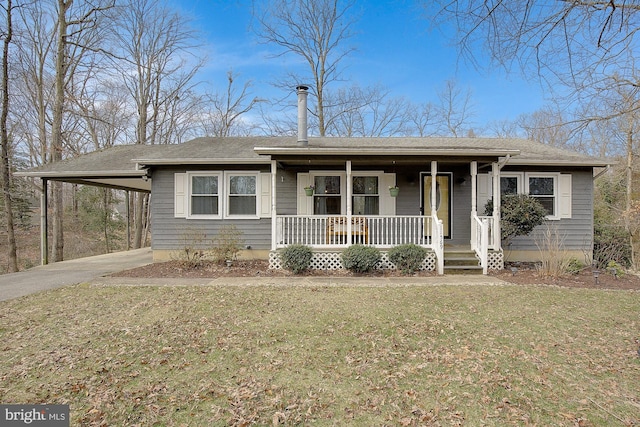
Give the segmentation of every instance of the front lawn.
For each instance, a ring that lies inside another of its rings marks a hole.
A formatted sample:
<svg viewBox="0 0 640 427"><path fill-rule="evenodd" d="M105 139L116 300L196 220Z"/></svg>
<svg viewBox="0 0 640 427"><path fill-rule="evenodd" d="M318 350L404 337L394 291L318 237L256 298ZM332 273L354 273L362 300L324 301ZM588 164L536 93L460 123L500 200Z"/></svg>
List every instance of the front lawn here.
<svg viewBox="0 0 640 427"><path fill-rule="evenodd" d="M640 424L640 359L637 352L640 335L640 292L524 286L324 287L123 287L81 285L0 303L0 403L63 403L71 406L72 425L166 425L170 426L239 425L493 425L619 426Z"/></svg>

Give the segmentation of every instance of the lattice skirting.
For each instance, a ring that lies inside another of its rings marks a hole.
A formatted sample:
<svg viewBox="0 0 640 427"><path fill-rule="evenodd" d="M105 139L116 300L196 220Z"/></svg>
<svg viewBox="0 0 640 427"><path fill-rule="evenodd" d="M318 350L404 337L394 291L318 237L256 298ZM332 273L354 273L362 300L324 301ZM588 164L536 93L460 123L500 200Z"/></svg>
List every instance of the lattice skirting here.
<svg viewBox="0 0 640 427"><path fill-rule="evenodd" d="M502 250L498 251L489 251L488 256L488 270L500 270L504 269L504 254Z"/></svg>
<svg viewBox="0 0 640 427"><path fill-rule="evenodd" d="M344 269L339 252L314 252L309 268L320 270L333 270ZM428 252L426 257L422 262L421 270L428 271L435 271L436 267L436 257L434 252ZM269 253L269 269L282 269L283 267L280 259L280 255L276 250ZM381 260L376 267L378 269L390 269L395 270L396 266L389 260L387 252L381 252Z"/></svg>

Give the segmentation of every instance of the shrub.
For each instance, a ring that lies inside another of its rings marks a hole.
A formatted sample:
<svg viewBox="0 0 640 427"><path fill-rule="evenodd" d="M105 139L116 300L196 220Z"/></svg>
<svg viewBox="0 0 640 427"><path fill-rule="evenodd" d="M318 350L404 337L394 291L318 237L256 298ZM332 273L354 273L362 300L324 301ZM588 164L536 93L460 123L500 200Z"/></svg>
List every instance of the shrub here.
<svg viewBox="0 0 640 427"><path fill-rule="evenodd" d="M428 251L424 248L415 244L404 244L391 248L388 253L389 259L393 264L405 274L412 274L417 270L419 270Z"/></svg>
<svg viewBox="0 0 640 427"><path fill-rule="evenodd" d="M223 226L219 231L217 235L213 240L213 256L215 261L222 263L228 260L237 260L237 255L242 249L243 241L241 237L243 233L234 225L230 225L228 226Z"/></svg>
<svg viewBox="0 0 640 427"><path fill-rule="evenodd" d="M525 194L511 194L509 195L503 195L501 199L501 235L503 240L507 242L512 238L518 236L524 236L530 234L536 226L543 224L547 213L546 209L542 205L536 198ZM493 203L490 199L485 207L485 215L492 215Z"/></svg>
<svg viewBox="0 0 640 427"><path fill-rule="evenodd" d="M567 263L566 268L567 273L575 275L580 273L585 267L585 264L579 260L575 258L570 258Z"/></svg>
<svg viewBox="0 0 640 427"><path fill-rule="evenodd" d="M615 261L609 261L607 264L607 271L608 271L613 275L617 277L623 276L625 273L625 271L623 267Z"/></svg>
<svg viewBox="0 0 640 427"><path fill-rule="evenodd" d="M189 268L193 268L200 267L207 258L207 252L202 248L206 246L207 236L201 229L189 227L181 234L180 239L182 243L182 248L178 251L172 253L171 258L184 264Z"/></svg>
<svg viewBox="0 0 640 427"><path fill-rule="evenodd" d="M344 267L355 273L364 273L373 270L379 262L381 258L381 253L377 248L373 247L356 244L349 247L342 253L341 257Z"/></svg>
<svg viewBox="0 0 640 427"><path fill-rule="evenodd" d="M312 250L310 247L303 245L289 245L280 252L280 258L284 268L291 271L295 274L299 274L307 270L310 264L313 255Z"/></svg>

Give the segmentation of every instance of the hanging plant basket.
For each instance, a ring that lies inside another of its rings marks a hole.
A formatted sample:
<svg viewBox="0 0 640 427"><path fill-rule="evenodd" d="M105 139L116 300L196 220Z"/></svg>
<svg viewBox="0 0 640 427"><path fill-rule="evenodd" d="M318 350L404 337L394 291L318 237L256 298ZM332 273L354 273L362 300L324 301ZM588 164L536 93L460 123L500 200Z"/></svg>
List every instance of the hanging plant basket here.
<svg viewBox="0 0 640 427"><path fill-rule="evenodd" d="M313 196L314 192L314 188L312 187L306 187L304 188L306 196Z"/></svg>
<svg viewBox="0 0 640 427"><path fill-rule="evenodd" d="M389 188L390 196L393 197L397 197L399 193L399 187L391 187Z"/></svg>

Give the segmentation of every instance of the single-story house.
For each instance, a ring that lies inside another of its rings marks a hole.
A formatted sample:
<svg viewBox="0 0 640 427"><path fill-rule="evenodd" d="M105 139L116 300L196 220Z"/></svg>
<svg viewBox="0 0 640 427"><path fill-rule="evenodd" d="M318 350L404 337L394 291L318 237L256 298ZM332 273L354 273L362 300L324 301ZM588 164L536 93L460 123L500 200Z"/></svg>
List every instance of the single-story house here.
<svg viewBox="0 0 640 427"><path fill-rule="evenodd" d="M355 243L374 246L383 250L405 243L415 243L430 250L423 268L443 273L447 267L472 268L460 261L467 256L473 266L484 271L503 268L506 250L510 260L532 261L541 258L536 235L515 238L507 249L503 247L500 236L499 198L491 195L506 193L527 193L539 199L548 212L547 221L561 237L566 251L581 260L592 254L594 177L608 165L608 161L522 139L502 138L428 138L406 137L370 138L306 137L306 90L299 89L299 129L297 137L254 137L200 138L178 145L132 145L118 146L24 172L20 175L42 178L44 185L52 180L104 186L151 193L151 244L155 261L168 260L171 253L184 248L184 236L197 229L210 238L232 223L241 230L245 247L242 257L270 259L271 267L279 268L278 250L292 244L305 244L316 250L312 267L329 269L340 267L339 251ZM492 203L491 215L485 215L485 206L490 199Z"/></svg>

